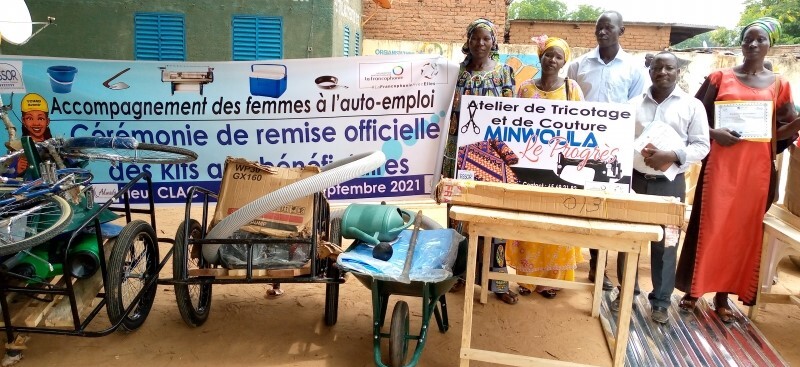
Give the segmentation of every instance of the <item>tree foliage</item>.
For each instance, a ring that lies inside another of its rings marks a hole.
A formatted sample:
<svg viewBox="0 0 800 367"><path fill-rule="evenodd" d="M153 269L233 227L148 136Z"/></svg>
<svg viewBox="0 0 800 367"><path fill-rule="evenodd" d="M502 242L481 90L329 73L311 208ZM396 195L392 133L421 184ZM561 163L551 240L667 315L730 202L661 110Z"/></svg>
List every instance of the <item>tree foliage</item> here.
<svg viewBox="0 0 800 367"><path fill-rule="evenodd" d="M581 21L596 21L604 11L604 9L597 7L585 4L581 4L575 11L569 13L566 17L570 20Z"/></svg>
<svg viewBox="0 0 800 367"><path fill-rule="evenodd" d="M780 20L782 24L783 34L776 44L796 44L800 43L800 0L747 0L745 3L745 8L740 17L737 27L732 29L722 28L716 30L705 34L699 35L676 46L676 48L696 47L698 46L679 46L690 41L696 39L710 38L709 46L715 46L734 47L739 46L739 37L742 27L751 22L761 17L768 16L776 18Z"/></svg>
<svg viewBox="0 0 800 367"><path fill-rule="evenodd" d="M516 0L508 7L508 19L566 19L567 13L567 6L562 2L558 0Z"/></svg>

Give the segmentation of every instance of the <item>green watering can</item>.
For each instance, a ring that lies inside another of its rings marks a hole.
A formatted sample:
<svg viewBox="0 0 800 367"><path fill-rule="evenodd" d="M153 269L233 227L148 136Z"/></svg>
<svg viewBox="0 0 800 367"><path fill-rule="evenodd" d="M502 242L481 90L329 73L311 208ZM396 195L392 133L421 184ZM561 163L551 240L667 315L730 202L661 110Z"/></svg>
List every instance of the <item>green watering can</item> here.
<svg viewBox="0 0 800 367"><path fill-rule="evenodd" d="M380 204L350 204L346 209L342 217L341 225L342 237L350 239L357 239L371 245L377 246L373 249L373 256L378 259L385 260L391 258L392 250L388 242L394 241L402 231L413 224L415 216L413 212L401 209L395 206Z"/></svg>

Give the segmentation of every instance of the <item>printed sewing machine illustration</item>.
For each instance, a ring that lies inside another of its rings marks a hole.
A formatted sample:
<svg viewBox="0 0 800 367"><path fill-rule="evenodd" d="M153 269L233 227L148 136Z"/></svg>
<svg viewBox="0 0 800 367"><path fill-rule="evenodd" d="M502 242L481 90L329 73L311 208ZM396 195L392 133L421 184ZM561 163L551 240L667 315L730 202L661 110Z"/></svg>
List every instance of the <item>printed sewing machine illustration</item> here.
<svg viewBox="0 0 800 367"><path fill-rule="evenodd" d="M598 182L609 182L613 179L622 179L622 170L621 163L614 156L612 161L603 161L590 159L585 162L584 168L589 168L593 169L594 173L593 181ZM571 166L580 167L584 160L575 158L566 158L562 153L558 154L556 173L560 176L566 166Z"/></svg>
<svg viewBox="0 0 800 367"><path fill-rule="evenodd" d="M204 85L214 82L214 68L205 66L187 66L185 65L175 66L168 65L160 67L161 71L161 78L162 82L171 83L171 93L173 96L176 92L191 92L195 91L202 95Z"/></svg>

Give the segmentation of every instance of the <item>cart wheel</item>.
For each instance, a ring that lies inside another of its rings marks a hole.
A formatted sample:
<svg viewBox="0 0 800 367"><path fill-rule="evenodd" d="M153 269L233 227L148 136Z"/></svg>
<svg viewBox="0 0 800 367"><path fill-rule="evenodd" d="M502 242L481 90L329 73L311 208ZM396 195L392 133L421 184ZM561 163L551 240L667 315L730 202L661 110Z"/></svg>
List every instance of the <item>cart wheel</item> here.
<svg viewBox="0 0 800 367"><path fill-rule="evenodd" d="M409 312L408 304L404 301L398 301L393 310L390 329L390 342L389 346L390 358L390 367L403 367L405 362L408 346Z"/></svg>
<svg viewBox="0 0 800 367"><path fill-rule="evenodd" d="M212 284L208 283L200 284L181 284L175 283L174 288L178 308L185 323L191 327L197 327L201 325L207 320L210 311L212 291ZM197 269L211 267L202 258L202 252L199 245L189 244L184 234L186 222L182 222L178 227L175 237L175 245L173 249L173 275L176 280L188 280L187 269ZM198 221L191 219L189 223L189 238L196 239L202 238L202 228Z"/></svg>
<svg viewBox="0 0 800 367"><path fill-rule="evenodd" d="M339 291L340 283L326 283L325 324L328 326L332 326L337 323L338 315L338 309ZM340 275L340 271L333 260L329 260L328 265L327 276L331 278L338 278Z"/></svg>
<svg viewBox="0 0 800 367"><path fill-rule="evenodd" d="M338 317L339 283L326 283L325 324L328 326L332 326L336 324ZM341 245L341 218L334 218L331 222L329 241L337 245ZM329 278L339 278L341 273L336 264L335 260L328 259L326 275Z"/></svg>
<svg viewBox="0 0 800 367"><path fill-rule="evenodd" d="M152 280L157 279L159 258L156 234L150 224L141 220L134 220L127 224L119 234L113 247L107 266L107 311L111 322L115 324L121 320L121 326L128 331L132 331L140 327L144 322L152 307L157 289L156 280L148 290L143 287ZM130 305L134 298L141 294L138 303L126 316L125 311Z"/></svg>

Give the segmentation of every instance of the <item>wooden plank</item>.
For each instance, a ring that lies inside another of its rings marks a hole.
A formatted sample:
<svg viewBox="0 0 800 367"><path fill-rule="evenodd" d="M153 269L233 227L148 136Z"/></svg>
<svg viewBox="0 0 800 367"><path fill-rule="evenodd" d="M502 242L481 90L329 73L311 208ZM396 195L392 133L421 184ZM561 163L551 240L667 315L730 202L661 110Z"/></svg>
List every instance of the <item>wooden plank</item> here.
<svg viewBox="0 0 800 367"><path fill-rule="evenodd" d="M580 190L500 183L444 179L438 183L435 193L438 201L456 205L513 210L559 215L626 222L681 226L684 222L685 206L678 198L630 193L615 193L596 190Z"/></svg>
<svg viewBox="0 0 800 367"><path fill-rule="evenodd" d="M253 269L253 279L266 278L287 278L310 274L310 265L306 264L303 268L281 269ZM208 276L223 279L235 279L239 278L244 279L246 276L246 269L231 269L217 268L215 269L189 269L189 277Z"/></svg>
<svg viewBox="0 0 800 367"><path fill-rule="evenodd" d="M628 223L591 219L578 218L555 215L531 213L496 209L489 209L454 205L450 210L450 217L454 219L474 223L498 224L515 227L517 226L547 231L582 234L591 236L635 240L658 241L663 237L663 231L659 225L648 224Z"/></svg>
<svg viewBox="0 0 800 367"><path fill-rule="evenodd" d="M75 296L78 309L78 313L81 318L87 315L94 306L98 294L103 288L104 280L99 267L97 272L87 279L80 279L72 278L73 282L73 289ZM52 311L48 315L49 309L42 313L43 317L38 320L34 326L39 324L44 318L44 326L70 328L74 327L71 305L67 297L59 297L53 305ZM103 245L106 263L107 264L113 247L116 242L116 237L106 241Z"/></svg>
<svg viewBox="0 0 800 367"><path fill-rule="evenodd" d="M73 285L79 316L83 317L88 314L88 310L92 308L97 295L103 288L103 278L101 272L97 271L92 277L85 279L75 281ZM42 316L47 316L44 319L45 326L60 327L74 327L71 305L67 297L59 298L49 315L45 312ZM29 326L37 325L42 318L34 324Z"/></svg>
<svg viewBox="0 0 800 367"><path fill-rule="evenodd" d="M763 221L766 234L764 235L771 235L779 240L784 242L796 249L800 249L800 230L775 217L766 216Z"/></svg>
<svg viewBox="0 0 800 367"><path fill-rule="evenodd" d="M774 204L769 208L768 214L778 219L799 230L800 230L800 218L789 211L785 207L778 205Z"/></svg>
<svg viewBox="0 0 800 367"><path fill-rule="evenodd" d="M62 296L57 294L51 302L44 302L37 300L31 299L22 307L16 310L16 313L12 308L12 324L32 327L37 326L44 316L45 313L50 311L55 304L59 302ZM66 284L61 276L55 276L49 283L58 287L62 287ZM26 296L20 295L22 297ZM41 297L42 295L37 295Z"/></svg>
<svg viewBox="0 0 800 367"><path fill-rule="evenodd" d="M461 353L461 358L511 366L516 366L525 367L529 366L552 367L585 367L594 365L581 364L572 362L562 361L533 357L509 354L476 349L466 349L462 348Z"/></svg>
<svg viewBox="0 0 800 367"><path fill-rule="evenodd" d="M589 290L594 290L594 283L574 281L568 281L549 278L544 278L497 272L490 272L487 279L494 280L502 280L519 283L529 283L544 286L568 289Z"/></svg>
<svg viewBox="0 0 800 367"><path fill-rule="evenodd" d="M623 239L578 233L560 232L557 230L547 230L532 228L528 228L517 225L492 224L480 223L472 223L471 226L479 226L481 235L486 236L491 236L497 238L512 239L542 243L562 245L582 247L591 247L600 250L608 250L622 252L632 252L639 253L649 246L641 246L637 244L638 242L627 239Z"/></svg>

